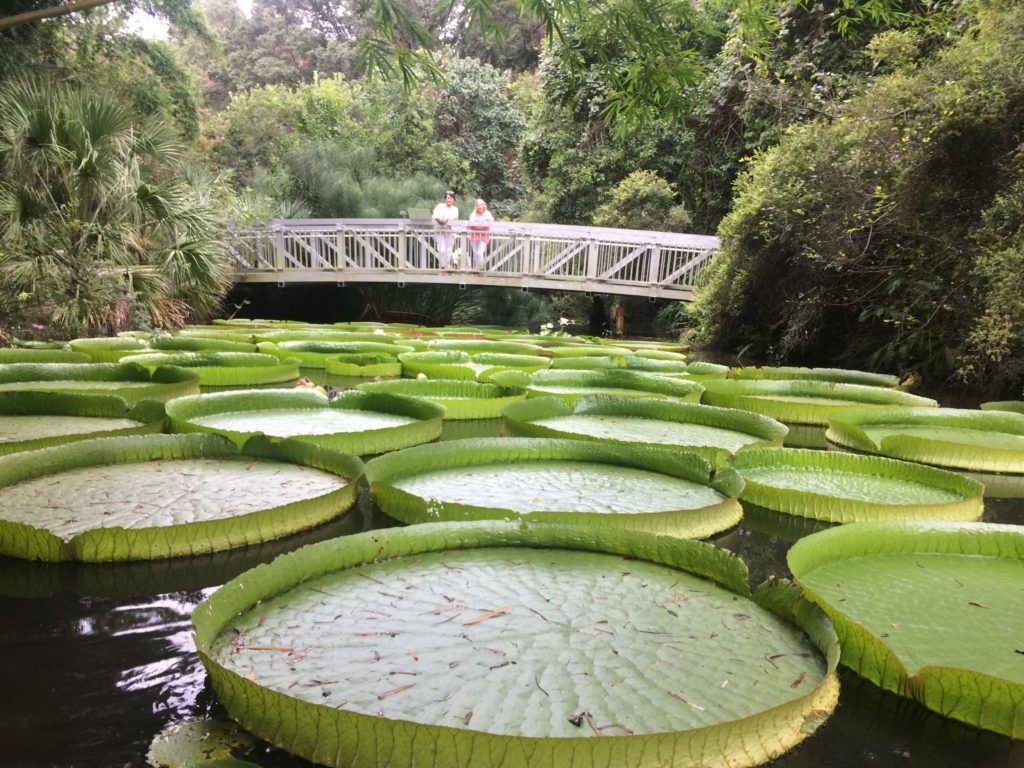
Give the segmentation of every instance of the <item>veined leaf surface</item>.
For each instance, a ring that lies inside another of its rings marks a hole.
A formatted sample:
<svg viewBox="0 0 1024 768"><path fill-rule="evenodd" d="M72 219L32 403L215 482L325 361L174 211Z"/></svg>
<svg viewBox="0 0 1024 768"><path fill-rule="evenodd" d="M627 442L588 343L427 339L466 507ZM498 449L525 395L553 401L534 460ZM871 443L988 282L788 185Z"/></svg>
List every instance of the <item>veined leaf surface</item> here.
<svg viewBox="0 0 1024 768"><path fill-rule="evenodd" d="M736 525L742 513L736 500L742 484L730 468L713 475L708 461L695 454L656 448L610 445L595 442L533 438L494 438L459 440L418 447L376 458L367 465L367 475L375 501L386 514L407 523L442 520L535 518L646 530L693 538L709 536Z"/></svg>
<svg viewBox="0 0 1024 768"><path fill-rule="evenodd" d="M787 423L825 425L830 415L842 409L868 406L885 407L905 406L916 407L938 407L937 401L893 389L883 387L810 380L727 380L706 380L702 402L713 405L740 408L763 414Z"/></svg>
<svg viewBox="0 0 1024 768"><path fill-rule="evenodd" d="M915 522L911 523L861 523L820 532L800 540L788 552L789 567L810 599L822 606L832 619L840 638L843 663L882 687L913 698L940 714L1017 738L1024 737L1024 654L1020 653L1024 627L1024 533L1017 526L958 523Z"/></svg>
<svg viewBox="0 0 1024 768"><path fill-rule="evenodd" d="M200 377L200 385L217 386L243 386L287 382L299 378L299 361L295 358L280 359L272 355L249 352L211 351L180 351L176 352L152 352L128 355L122 358L123 362L141 365L151 370L164 366L182 367L196 370Z"/></svg>
<svg viewBox="0 0 1024 768"><path fill-rule="evenodd" d="M899 378L893 375L845 369L783 366L747 366L731 368L729 372L729 378L747 380L814 380L895 388L899 383Z"/></svg>
<svg viewBox="0 0 1024 768"><path fill-rule="evenodd" d="M140 365L111 363L69 364L54 363L46 364L16 363L0 366L0 392L56 392L111 395L119 397L132 405L144 400L162 400L199 392L199 374L195 371L174 367L161 367L151 372Z"/></svg>
<svg viewBox="0 0 1024 768"><path fill-rule="evenodd" d="M898 408L887 411L852 410L830 417L827 437L832 443L848 448L972 473L985 484L987 496L1024 496L1024 414L995 410Z"/></svg>
<svg viewBox="0 0 1024 768"><path fill-rule="evenodd" d="M207 553L271 539L316 525L341 514L355 501L355 482L363 467L357 458L290 440L275 444L257 437L240 450L224 438L214 435L148 435L96 439L0 457L0 553L28 559L103 561L150 559Z"/></svg>
<svg viewBox="0 0 1024 768"><path fill-rule="evenodd" d="M699 453L716 467L724 466L731 456L744 447L756 445L781 445L787 431L785 426L775 420L740 410L646 398L603 396L587 396L570 404L559 398L534 398L507 408L502 415L510 434L541 437L562 437L684 449Z"/></svg>
<svg viewBox="0 0 1024 768"><path fill-rule="evenodd" d="M745 483L740 499L767 509L829 522L844 523L875 520L939 519L972 521L980 519L983 512L983 485L958 474L920 465L873 456L782 448L744 449L733 459L731 466L743 476Z"/></svg>
<svg viewBox="0 0 1024 768"><path fill-rule="evenodd" d="M642 534L553 525L487 523L419 526L363 534L308 547L234 579L195 610L196 647L228 712L249 730L322 765L525 767L539 765L660 765L717 767L758 765L800 741L830 713L836 697L834 636L818 614L786 588L762 589L751 601L741 563L720 550L698 543Z"/></svg>
<svg viewBox="0 0 1024 768"><path fill-rule="evenodd" d="M346 392L332 401L316 390L278 390L269 389L217 393L177 399L168 405L171 429L177 432L206 431L224 435L240 446L256 433L275 438L289 437L360 455L379 453L431 441L441 434L444 407L428 401L384 393Z"/></svg>
<svg viewBox="0 0 1024 768"><path fill-rule="evenodd" d="M389 381L369 382L357 386L362 391L387 393L419 397L442 405L446 410L444 418L450 420L486 419L498 418L507 406L525 399L527 393L522 389L472 381L399 379Z"/></svg>
<svg viewBox="0 0 1024 768"><path fill-rule="evenodd" d="M0 392L0 454L29 450L96 437L161 432L165 416L163 405L155 401L146 401L132 408L121 398L107 395L86 395L62 393L28 392Z"/></svg>
<svg viewBox="0 0 1024 768"><path fill-rule="evenodd" d="M529 374L514 371L494 373L487 380L506 386L515 386L527 389L530 397L557 396L570 403L587 395L615 395L627 397L672 398L686 402L698 402L704 389L701 384L646 373L620 370L580 371L548 370Z"/></svg>

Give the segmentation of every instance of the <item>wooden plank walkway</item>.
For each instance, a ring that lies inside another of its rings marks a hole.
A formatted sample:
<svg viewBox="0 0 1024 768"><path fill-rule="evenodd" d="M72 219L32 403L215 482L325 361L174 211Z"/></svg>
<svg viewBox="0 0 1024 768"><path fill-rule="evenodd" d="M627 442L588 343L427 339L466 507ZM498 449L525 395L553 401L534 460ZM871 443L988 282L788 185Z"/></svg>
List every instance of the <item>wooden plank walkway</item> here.
<svg viewBox="0 0 1024 768"><path fill-rule="evenodd" d="M225 241L236 262L236 282L307 283L424 283L497 286L627 295L689 301L707 279L707 269L719 246L718 238L710 236L575 226L495 222L491 227L484 269L473 272L467 221L456 222L455 260L449 271L439 269L433 226L428 222L403 219L276 220L264 226L230 230Z"/></svg>

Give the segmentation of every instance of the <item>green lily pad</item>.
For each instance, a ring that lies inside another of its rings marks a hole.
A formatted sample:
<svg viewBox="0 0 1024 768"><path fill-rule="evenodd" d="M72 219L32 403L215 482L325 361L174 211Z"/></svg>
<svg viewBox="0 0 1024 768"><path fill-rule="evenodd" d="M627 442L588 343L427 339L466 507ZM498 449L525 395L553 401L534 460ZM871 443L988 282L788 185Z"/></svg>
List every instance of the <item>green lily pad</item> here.
<svg viewBox="0 0 1024 768"><path fill-rule="evenodd" d="M537 437L558 437L637 445L668 447L696 452L708 460L716 469L724 466L737 451L748 446L781 445L787 431L785 426L774 420L745 411L664 400L607 396L587 396L570 404L560 398L535 398L507 407L502 415L509 434Z"/></svg>
<svg viewBox="0 0 1024 768"><path fill-rule="evenodd" d="M256 352L257 348L254 342L222 337L191 335L159 335L150 338L149 345L151 349L161 351L209 351L232 352Z"/></svg>
<svg viewBox="0 0 1024 768"><path fill-rule="evenodd" d="M983 485L958 474L921 465L873 456L783 448L743 449L730 465L743 476L745 483L740 499L766 509L834 523L846 523L879 520L899 520L922 519L972 521L980 519L983 513Z"/></svg>
<svg viewBox="0 0 1024 768"><path fill-rule="evenodd" d="M404 353L399 356L402 366L403 375L408 378L415 378L421 374L432 379L475 380L490 372L511 369L527 372L544 369L550 366L550 360L536 355L521 355L501 353L482 353L472 354L459 350L433 351Z"/></svg>
<svg viewBox="0 0 1024 768"><path fill-rule="evenodd" d="M383 512L405 523L436 521L492 519L538 519L645 530L692 538L707 537L736 525L742 514L737 500L742 484L730 468L713 474L709 462L695 454L656 448L615 445L587 441L534 438L491 438L452 441L417 447L375 458L366 467L373 498Z"/></svg>
<svg viewBox="0 0 1024 768"><path fill-rule="evenodd" d="M505 386L514 386L526 389L529 397L554 396L559 397L570 403L588 395L611 395L627 397L660 398L673 398L686 402L699 402L703 389L702 384L645 373L621 370L582 371L569 371L547 370L530 374L514 371L504 371L490 375L487 380Z"/></svg>
<svg viewBox="0 0 1024 768"><path fill-rule="evenodd" d="M992 401L980 404L981 410L990 410L1005 411L1024 414L1024 401L1017 400L1015 401Z"/></svg>
<svg viewBox="0 0 1024 768"><path fill-rule="evenodd" d="M688 363L683 360L649 358L635 354L628 355L598 356L592 355L563 357L555 358L552 362L552 369L586 370L621 369L653 373L678 378L697 380L709 378L725 379L728 373L726 366L698 361Z"/></svg>
<svg viewBox="0 0 1024 768"><path fill-rule="evenodd" d="M324 359L324 366L327 374L334 376L340 376L356 378L397 377L401 376L402 370L402 365L396 354L374 353L357 353L355 354L341 354L329 356Z"/></svg>
<svg viewBox="0 0 1024 768"><path fill-rule="evenodd" d="M376 454L435 440L441 433L444 407L419 399L381 393L347 391L332 401L316 390L306 389L277 390L268 389L216 393L177 399L166 406L173 432L205 431L222 434L241 446L253 435L263 434L273 438L291 438L361 455Z"/></svg>
<svg viewBox="0 0 1024 768"><path fill-rule="evenodd" d="M825 425L830 415L843 409L869 406L884 407L906 406L915 407L938 407L936 401L893 389L883 387L809 380L728 380L706 380L702 402L713 405L743 409L769 416L785 423Z"/></svg>
<svg viewBox="0 0 1024 768"><path fill-rule="evenodd" d="M524 400L527 392L520 389L473 381L397 379L389 381L371 382L358 385L359 390L369 392L378 392L419 397L442 405L446 410L444 418L448 420L491 419L500 417L506 406Z"/></svg>
<svg viewBox="0 0 1024 768"><path fill-rule="evenodd" d="M147 400L164 400L199 392L199 374L195 371L173 367L161 367L151 372L144 367L134 364L100 363L91 364L31 363L0 364L0 392L62 392L67 393L113 395L121 398L131 405Z"/></svg>
<svg viewBox="0 0 1024 768"><path fill-rule="evenodd" d="M240 449L217 435L149 435L94 439L0 457L0 554L50 561L76 560L99 562L162 558L207 553L276 538L323 523L347 510L356 498L356 483L363 465L352 455L320 449L297 441L270 442L264 438L255 438Z"/></svg>
<svg viewBox="0 0 1024 768"><path fill-rule="evenodd" d="M911 523L862 523L823 531L798 541L788 552L789 566L805 593L829 614L840 637L843 663L881 687L912 698L939 714L1016 738L1024 738L1024 654L1020 653L1024 627L1021 592L1024 581L1024 534L1018 526L915 522Z"/></svg>
<svg viewBox="0 0 1024 768"><path fill-rule="evenodd" d="M73 351L85 354L95 363L115 363L123 356L147 350L149 345L143 340L130 337L97 337L95 338L81 338L70 341L69 346Z"/></svg>
<svg viewBox="0 0 1024 768"><path fill-rule="evenodd" d="M850 410L830 417L827 440L844 448L948 468L967 473L984 483L987 496L1024 497L1024 414L993 410L899 408L888 410Z"/></svg>
<svg viewBox="0 0 1024 768"><path fill-rule="evenodd" d="M386 343L382 341L360 341L352 340L347 342L335 341L303 341L261 342L258 347L261 352L284 358L297 358L303 368L323 369L327 367L327 361L336 356L344 354L384 354L394 357L402 353L414 351L412 346L395 343Z"/></svg>
<svg viewBox="0 0 1024 768"><path fill-rule="evenodd" d="M90 356L82 352L76 352L68 349L28 348L14 347L10 348L0 348L0 364L19 363L64 363L68 364L83 363L89 363L91 360Z"/></svg>
<svg viewBox="0 0 1024 768"><path fill-rule="evenodd" d="M844 369L782 366L775 367L767 366L748 367L735 367L729 370L729 378L745 380L811 380L895 388L899 383L899 378L893 375Z"/></svg>
<svg viewBox="0 0 1024 768"><path fill-rule="evenodd" d="M85 395L39 392L0 392L0 454L31 450L74 441L109 436L154 433L162 432L165 415L163 405L154 401L145 401L131 408L122 398L105 395Z"/></svg>
<svg viewBox="0 0 1024 768"><path fill-rule="evenodd" d="M502 341L479 339L437 339L429 342L427 347L428 351L460 351L471 355L475 355L483 353L528 356L540 356L545 350L541 345L511 341Z"/></svg>
<svg viewBox="0 0 1024 768"><path fill-rule="evenodd" d="M134 363L152 370L162 366L182 367L198 371L201 386L245 386L288 382L299 378L299 361L295 358L280 359L272 355L246 352L206 351L181 351L177 352L151 352L126 356L121 360L126 363Z"/></svg>
<svg viewBox="0 0 1024 768"><path fill-rule="evenodd" d="M257 767L254 763L235 760L235 754L252 752L256 746L256 740L235 723L229 721L205 719L188 721L167 727L154 739L147 753L147 762L155 768L195 768L199 766L217 766L223 768L227 765Z"/></svg>
<svg viewBox="0 0 1024 768"><path fill-rule="evenodd" d="M552 525L438 524L360 534L304 548L230 581L194 611L196 647L221 703L245 728L293 753L323 765L462 766L658 765L753 766L784 752L815 729L835 706L837 648L827 623L790 588L762 589L751 600L742 563L723 551L700 543L642 534Z"/></svg>
<svg viewBox="0 0 1024 768"><path fill-rule="evenodd" d="M550 347L544 353L554 358L628 356L632 355L632 350L628 348L609 345L579 344Z"/></svg>

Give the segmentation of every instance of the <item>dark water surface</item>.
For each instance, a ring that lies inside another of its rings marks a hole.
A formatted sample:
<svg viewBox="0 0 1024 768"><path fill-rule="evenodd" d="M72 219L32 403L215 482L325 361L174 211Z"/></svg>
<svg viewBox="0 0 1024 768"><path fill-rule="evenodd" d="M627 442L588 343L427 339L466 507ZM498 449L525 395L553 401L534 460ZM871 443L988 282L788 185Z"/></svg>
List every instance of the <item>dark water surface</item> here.
<svg viewBox="0 0 1024 768"><path fill-rule="evenodd" d="M281 553L319 540L397 524L376 510L365 494L345 517L312 532L242 551L166 562L124 565L38 564L0 557L0 768L145 766L150 741L166 726L202 716L223 716L192 646L190 615L196 604L230 578ZM767 765L784 768L1024 768L1024 743L964 726L938 716L911 701L885 692L843 669L839 707L822 728L800 746ZM788 575L784 556L793 539L810 531L771 513L751 511L741 527L715 538L714 543L736 552L749 564L754 584L771 575ZM1024 524L1024 500L987 500L985 521ZM451 423L444 438L497 434L498 420L476 423ZM309 763L268 748L252 760L266 767L308 767Z"/></svg>

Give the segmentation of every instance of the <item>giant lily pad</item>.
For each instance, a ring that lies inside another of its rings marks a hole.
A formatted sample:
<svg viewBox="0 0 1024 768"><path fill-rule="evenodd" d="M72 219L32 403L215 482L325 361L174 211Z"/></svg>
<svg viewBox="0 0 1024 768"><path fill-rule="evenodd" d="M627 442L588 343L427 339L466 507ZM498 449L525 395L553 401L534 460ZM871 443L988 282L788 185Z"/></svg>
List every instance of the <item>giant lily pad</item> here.
<svg viewBox="0 0 1024 768"><path fill-rule="evenodd" d="M701 400L706 404L743 409L775 418L791 427L786 444L804 447L826 447L825 428L829 415L843 409L868 406L883 408L902 406L937 407L936 401L893 389L883 387L810 380L728 380L707 380Z"/></svg>
<svg viewBox="0 0 1024 768"><path fill-rule="evenodd" d="M747 366L731 368L729 372L730 378L745 380L810 380L896 388L900 380L894 375L845 369L802 367L781 366L775 367L767 366L761 367Z"/></svg>
<svg viewBox="0 0 1024 768"><path fill-rule="evenodd" d="M650 531L694 538L706 537L734 526L742 515L737 499L742 483L731 468L713 474L709 462L695 454L656 448L615 445L587 441L534 438L494 438L453 441L412 448L373 459L366 467L373 497L383 512L406 523L476 519L544 519Z"/></svg>
<svg viewBox="0 0 1024 768"><path fill-rule="evenodd" d="M538 437L557 437L676 448L695 452L703 456L716 468L723 467L737 451L748 446L781 445L787 431L786 427L775 420L740 410L654 399L594 395L578 399L571 404L559 398L534 398L508 407L502 414L506 428L511 434Z"/></svg>
<svg viewBox="0 0 1024 768"><path fill-rule="evenodd" d="M75 339L69 342L70 348L74 351L88 355L92 362L99 363L111 363L116 362L123 356L144 351L148 348L147 342L138 338L117 336L119 337L99 337Z"/></svg>
<svg viewBox="0 0 1024 768"><path fill-rule="evenodd" d="M354 378L399 377L402 372L402 365L397 356L383 353L357 353L332 355L324 359L325 372L332 376L338 376Z"/></svg>
<svg viewBox="0 0 1024 768"><path fill-rule="evenodd" d="M789 566L807 595L829 614L841 639L842 662L881 687L915 699L940 714L1016 738L1024 738L1024 655L1020 646L1024 631L1021 586L1024 581L1024 534L1018 526L915 522L911 523L862 523L819 532L796 543L788 553Z"/></svg>
<svg viewBox="0 0 1024 768"><path fill-rule="evenodd" d="M540 355L545 351L541 345L511 341L503 341L476 339L438 339L428 342L428 351L460 351L472 355L483 353L534 356Z"/></svg>
<svg viewBox="0 0 1024 768"><path fill-rule="evenodd" d="M980 404L980 408L983 410L1007 411L1015 413L1024 414L1024 401L1017 400L1015 401L992 401Z"/></svg>
<svg viewBox="0 0 1024 768"><path fill-rule="evenodd" d="M87 363L91 361L90 355L80 352L76 352L69 349L29 348L15 347L11 348L0 348L0 363L4 364L13 363Z"/></svg>
<svg viewBox="0 0 1024 768"><path fill-rule="evenodd" d="M555 396L570 402L588 395L613 395L629 397L662 398L673 398L687 402L696 402L700 400L703 387L698 383L638 372L621 370L577 371L546 370L527 374L516 371L502 371L489 376L487 380L506 386L515 386L527 389L530 397Z"/></svg>
<svg viewBox="0 0 1024 768"><path fill-rule="evenodd" d="M297 441L272 442L258 437L240 449L217 435L146 435L95 439L0 457L0 554L51 561L78 560L97 562L162 558L207 553L271 539L308 528L340 515L353 504L362 464L352 455L325 450Z"/></svg>
<svg viewBox="0 0 1024 768"><path fill-rule="evenodd" d="M492 419L500 417L505 406L524 400L527 393L522 389L506 387L493 384L470 381L398 379L390 381L369 382L358 385L358 389L369 392L380 392L418 397L438 403L446 409L445 420Z"/></svg>
<svg viewBox="0 0 1024 768"><path fill-rule="evenodd" d="M537 355L526 355L503 353L479 353L473 354L457 350L433 351L404 353L399 356L403 367L403 375L412 378L422 374L430 378L461 380L473 380L484 377L487 373L509 369L529 372L548 368L552 362L548 359Z"/></svg>
<svg viewBox="0 0 1024 768"><path fill-rule="evenodd" d="M925 519L971 521L980 519L983 512L983 485L958 474L921 465L879 457L844 453L778 448L742 450L730 465L744 477L743 501L776 511L836 523L881 520Z"/></svg>
<svg viewBox="0 0 1024 768"><path fill-rule="evenodd" d="M386 343L382 341L352 341L347 342L333 341L304 341L260 342L259 347L261 352L284 358L298 358L302 367L324 369L327 365L327 360L340 354L385 354L396 357L400 353L413 351L413 347L396 343Z"/></svg>
<svg viewBox="0 0 1024 768"><path fill-rule="evenodd" d="M347 392L332 401L318 391L302 389L282 390L267 389L217 393L178 399L167 405L172 432L204 431L223 434L240 446L256 433L275 438L289 437L338 450L364 455L399 449L436 439L441 433L444 407L424 400L381 393Z"/></svg>
<svg viewBox="0 0 1024 768"><path fill-rule="evenodd" d="M553 359L552 369L592 370L611 369L622 369L654 373L672 377L696 380L701 380L709 378L725 379L729 370L726 366L698 361L688 363L683 360L664 360L631 354L624 356L597 356L593 355L561 357Z"/></svg>
<svg viewBox="0 0 1024 768"><path fill-rule="evenodd" d="M852 410L832 415L826 437L833 443L845 448L943 467L967 473L984 483L987 496L1024 497L1024 414L992 410L899 408L888 410Z"/></svg>
<svg viewBox="0 0 1024 768"><path fill-rule="evenodd" d="M247 386L292 381L299 378L299 361L294 358L280 359L272 355L256 353L221 351L182 351L171 353L145 353L122 357L123 362L141 365L151 370L163 366L182 367L197 370L200 376L200 386Z"/></svg>
<svg viewBox="0 0 1024 768"><path fill-rule="evenodd" d="M256 352L257 348L255 343L248 341L224 337L192 335L161 335L150 338L149 345L151 349L159 351L209 351L232 352Z"/></svg>
<svg viewBox="0 0 1024 768"><path fill-rule="evenodd" d="M145 401L131 408L122 398L105 395L85 395L43 392L0 392L0 454L29 450L70 442L98 437L162 432L165 415L163 405L155 401Z"/></svg>
<svg viewBox="0 0 1024 768"><path fill-rule="evenodd" d="M197 651L228 714L255 734L311 761L331 766L491 768L521 766L663 765L742 768L767 761L802 740L828 716L837 698L835 637L818 612L784 586L761 589L751 600L742 563L721 550L693 541L559 525L439 524L374 532L309 546L229 581L193 613Z"/></svg>
<svg viewBox="0 0 1024 768"><path fill-rule="evenodd" d="M161 367L151 372L144 367L134 364L99 363L93 364L46 364L16 363L0 366L0 392L57 392L114 395L133 405L143 400L163 400L199 392L199 374L195 371L173 367Z"/></svg>

